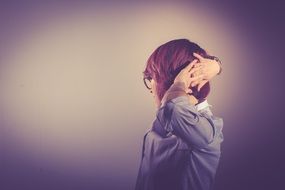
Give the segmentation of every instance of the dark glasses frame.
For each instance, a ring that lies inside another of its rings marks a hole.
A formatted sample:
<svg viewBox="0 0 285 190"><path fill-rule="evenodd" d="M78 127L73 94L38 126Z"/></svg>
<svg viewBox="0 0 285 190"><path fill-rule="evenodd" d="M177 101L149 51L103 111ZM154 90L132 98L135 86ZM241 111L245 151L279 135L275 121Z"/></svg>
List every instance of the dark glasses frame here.
<svg viewBox="0 0 285 190"><path fill-rule="evenodd" d="M144 84L148 90L149 90L153 89L146 84L148 84L146 80L150 81L148 82L151 83L152 78L150 77L144 77L143 80Z"/></svg>

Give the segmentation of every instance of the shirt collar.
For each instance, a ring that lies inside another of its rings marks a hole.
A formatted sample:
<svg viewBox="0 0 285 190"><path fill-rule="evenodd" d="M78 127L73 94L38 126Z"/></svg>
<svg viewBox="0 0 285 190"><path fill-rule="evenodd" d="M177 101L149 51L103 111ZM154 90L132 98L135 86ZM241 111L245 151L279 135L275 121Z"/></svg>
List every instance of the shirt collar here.
<svg viewBox="0 0 285 190"><path fill-rule="evenodd" d="M207 100L204 100L204 101L195 105L195 108L199 111L205 108L210 107L212 106L209 104L208 104Z"/></svg>

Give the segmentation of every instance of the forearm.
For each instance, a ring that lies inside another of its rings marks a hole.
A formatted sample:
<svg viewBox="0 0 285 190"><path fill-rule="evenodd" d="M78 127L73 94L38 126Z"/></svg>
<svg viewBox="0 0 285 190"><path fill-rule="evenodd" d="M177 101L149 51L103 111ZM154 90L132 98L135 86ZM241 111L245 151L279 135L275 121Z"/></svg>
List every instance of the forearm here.
<svg viewBox="0 0 285 190"><path fill-rule="evenodd" d="M174 82L167 91L166 91L162 100L162 102L167 102L172 99L176 98L180 96L188 96L186 92L186 86L184 82Z"/></svg>

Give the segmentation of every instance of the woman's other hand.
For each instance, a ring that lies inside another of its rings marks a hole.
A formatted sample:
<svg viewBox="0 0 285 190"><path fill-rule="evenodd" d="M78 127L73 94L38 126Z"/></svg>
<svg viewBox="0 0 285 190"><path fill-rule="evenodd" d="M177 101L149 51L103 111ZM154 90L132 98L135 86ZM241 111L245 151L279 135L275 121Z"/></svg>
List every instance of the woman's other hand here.
<svg viewBox="0 0 285 190"><path fill-rule="evenodd" d="M185 92L188 93L192 93L191 86L190 86L192 82L197 81L199 81L203 78L200 78L201 76L202 75L191 77L190 78L191 74L190 72L194 69L195 64L199 63L197 59L195 59L190 63L185 67L185 68L181 70L175 78L174 81L174 83L178 83L181 82L185 84Z"/></svg>
<svg viewBox="0 0 285 190"><path fill-rule="evenodd" d="M193 87L197 85L198 85L198 92L204 84L205 84L220 72L220 65L216 60L205 58L200 55L196 53L193 53L193 56L197 58L200 61L196 63L191 67L190 74L191 78L195 79L193 80L191 80L191 86Z"/></svg>

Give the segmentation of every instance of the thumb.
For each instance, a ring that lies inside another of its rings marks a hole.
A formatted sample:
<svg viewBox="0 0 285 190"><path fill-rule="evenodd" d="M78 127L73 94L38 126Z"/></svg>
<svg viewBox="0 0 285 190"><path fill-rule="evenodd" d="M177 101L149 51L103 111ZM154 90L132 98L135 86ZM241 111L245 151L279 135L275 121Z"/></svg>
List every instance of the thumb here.
<svg viewBox="0 0 285 190"><path fill-rule="evenodd" d="M187 88L186 93L188 94L194 92L189 88Z"/></svg>
<svg viewBox="0 0 285 190"><path fill-rule="evenodd" d="M206 80L201 81L198 85L198 91L200 91L200 89L209 81Z"/></svg>
<svg viewBox="0 0 285 190"><path fill-rule="evenodd" d="M199 60L195 59L193 61L186 66L183 70L184 71L190 71L198 61Z"/></svg>
<svg viewBox="0 0 285 190"><path fill-rule="evenodd" d="M200 62L202 62L202 60L206 59L199 54L194 52L193 55L195 57L198 59L199 59Z"/></svg>

